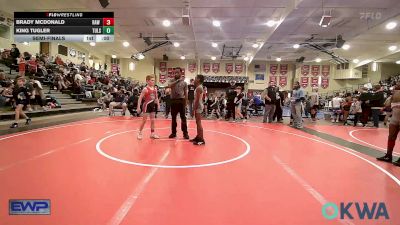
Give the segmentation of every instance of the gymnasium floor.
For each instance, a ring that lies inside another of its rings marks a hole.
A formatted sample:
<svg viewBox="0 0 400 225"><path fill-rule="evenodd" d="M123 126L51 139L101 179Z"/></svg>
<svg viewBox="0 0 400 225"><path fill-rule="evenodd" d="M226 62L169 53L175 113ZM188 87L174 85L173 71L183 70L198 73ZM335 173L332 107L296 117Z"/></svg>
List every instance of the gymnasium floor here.
<svg viewBox="0 0 400 225"><path fill-rule="evenodd" d="M140 118L116 117L99 117L77 121L0 136L0 224L69 225L133 224L138 225L254 225L277 224L282 225L313 224L400 224L400 197L399 186L400 168L376 161L373 156L382 154L385 148L387 129L374 129L310 124L302 131L281 124L243 123L229 123L222 121L204 121L206 146L195 146L182 139L182 133L178 133L178 140L166 139L170 132L170 120L158 119L156 123L158 134L164 138L157 140L149 140L149 129L145 130L145 138L139 142L136 138ZM338 205L342 202L384 202L391 219L361 220L355 216L356 208L351 208L355 220L343 219L328 220L321 215L322 206L329 201ZM51 199L51 216L8 216L8 199ZM195 137L195 122L189 119L190 136ZM394 150L400 153L399 142Z"/></svg>

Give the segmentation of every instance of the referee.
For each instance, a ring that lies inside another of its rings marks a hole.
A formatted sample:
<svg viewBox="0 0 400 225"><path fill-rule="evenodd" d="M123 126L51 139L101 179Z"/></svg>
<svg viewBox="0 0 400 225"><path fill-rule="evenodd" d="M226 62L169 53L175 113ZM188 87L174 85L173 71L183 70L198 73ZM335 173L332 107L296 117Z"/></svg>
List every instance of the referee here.
<svg viewBox="0 0 400 225"><path fill-rule="evenodd" d="M170 81L168 85L171 89L171 108L172 124L171 128L172 132L169 138L175 138L177 132L176 127L177 129L177 121L176 121L178 112L180 114L181 122L181 127L184 139L189 139L187 124L186 111L186 107L188 100L188 86L184 80L184 77L182 76L182 72L180 68L175 68L175 75L174 79Z"/></svg>

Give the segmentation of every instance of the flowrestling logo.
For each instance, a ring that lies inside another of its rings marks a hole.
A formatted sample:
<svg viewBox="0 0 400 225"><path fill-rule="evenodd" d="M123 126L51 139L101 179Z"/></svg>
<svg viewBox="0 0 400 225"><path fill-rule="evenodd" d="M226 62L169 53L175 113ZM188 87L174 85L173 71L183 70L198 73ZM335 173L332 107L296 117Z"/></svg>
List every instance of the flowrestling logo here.
<svg viewBox="0 0 400 225"><path fill-rule="evenodd" d="M371 220L390 219L385 203L381 202L374 202L371 204L365 202L361 203L357 202L342 202L338 205L334 203L327 203L323 205L322 210L322 214L326 219L331 220L335 219L339 217L339 219L348 219L352 220L353 218L364 220L366 219Z"/></svg>
<svg viewBox="0 0 400 225"><path fill-rule="evenodd" d="M13 199L9 200L9 215L50 215L50 200L28 200Z"/></svg>

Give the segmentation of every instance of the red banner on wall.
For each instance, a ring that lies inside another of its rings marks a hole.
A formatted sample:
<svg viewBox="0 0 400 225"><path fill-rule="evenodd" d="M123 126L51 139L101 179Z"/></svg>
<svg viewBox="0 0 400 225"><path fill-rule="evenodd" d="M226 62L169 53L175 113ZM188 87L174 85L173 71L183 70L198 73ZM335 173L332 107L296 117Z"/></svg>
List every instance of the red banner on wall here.
<svg viewBox="0 0 400 225"><path fill-rule="evenodd" d="M233 63L227 63L225 64L226 70L226 71L229 75L232 71L233 73Z"/></svg>
<svg viewBox="0 0 400 225"><path fill-rule="evenodd" d="M165 71L166 73L167 67L167 63L165 62L160 62L160 71L164 73Z"/></svg>
<svg viewBox="0 0 400 225"><path fill-rule="evenodd" d="M239 74L243 72L243 63L236 63L235 66L235 71L238 75Z"/></svg>
<svg viewBox="0 0 400 225"><path fill-rule="evenodd" d="M220 70L220 63L213 63L212 66L212 72L214 73L218 73Z"/></svg>
<svg viewBox="0 0 400 225"><path fill-rule="evenodd" d="M321 87L325 89L329 87L329 77L323 77L321 80Z"/></svg>
<svg viewBox="0 0 400 225"><path fill-rule="evenodd" d="M306 88L308 85L309 81L309 77L301 77L301 79L300 83L303 88Z"/></svg>
<svg viewBox="0 0 400 225"><path fill-rule="evenodd" d="M310 65L303 65L301 68L301 73L303 76L307 76L309 74L310 70Z"/></svg>
<svg viewBox="0 0 400 225"><path fill-rule="evenodd" d="M286 75L288 71L288 64L280 64L280 74L282 75Z"/></svg>
<svg viewBox="0 0 400 225"><path fill-rule="evenodd" d="M327 76L331 75L330 74L330 65L322 65L322 70L321 74L326 77Z"/></svg>
<svg viewBox="0 0 400 225"><path fill-rule="evenodd" d="M173 68L168 68L168 78L174 78Z"/></svg>
<svg viewBox="0 0 400 225"><path fill-rule="evenodd" d="M185 68L181 68L181 74L184 78L185 76Z"/></svg>
<svg viewBox="0 0 400 225"><path fill-rule="evenodd" d="M285 87L287 84L287 77L285 76L280 76L279 80L279 84L281 87Z"/></svg>
<svg viewBox="0 0 400 225"><path fill-rule="evenodd" d="M311 74L314 76L318 76L320 73L320 65L312 65L311 70Z"/></svg>
<svg viewBox="0 0 400 225"><path fill-rule="evenodd" d="M189 63L188 68L189 72L194 73L195 72L197 68L196 63Z"/></svg>
<svg viewBox="0 0 400 225"><path fill-rule="evenodd" d="M277 83L277 76L270 76L269 81L269 83L274 82L272 83L276 85Z"/></svg>
<svg viewBox="0 0 400 225"><path fill-rule="evenodd" d="M274 75L276 74L278 69L278 65L276 64L271 64L270 67L270 72L273 76Z"/></svg>
<svg viewBox="0 0 400 225"><path fill-rule="evenodd" d="M318 87L318 82L319 78L317 77L312 77L311 80L311 87Z"/></svg>
<svg viewBox="0 0 400 225"><path fill-rule="evenodd" d="M206 74L207 73L210 71L210 63L203 63L203 70Z"/></svg>
<svg viewBox="0 0 400 225"><path fill-rule="evenodd" d="M166 81L166 73L165 72L161 72L160 70L159 79L160 83L165 83Z"/></svg>

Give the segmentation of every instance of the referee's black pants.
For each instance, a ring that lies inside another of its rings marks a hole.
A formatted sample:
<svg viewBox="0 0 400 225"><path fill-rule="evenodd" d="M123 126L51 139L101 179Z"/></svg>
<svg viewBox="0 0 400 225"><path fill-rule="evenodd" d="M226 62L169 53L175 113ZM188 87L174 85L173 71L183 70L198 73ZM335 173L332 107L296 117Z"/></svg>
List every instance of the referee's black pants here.
<svg viewBox="0 0 400 225"><path fill-rule="evenodd" d="M181 122L181 128L184 135L187 134L188 134L187 124L186 111L185 99L171 99L171 108L172 124L171 131L172 129L172 134L175 134L176 136L177 130L177 116L178 112L180 114Z"/></svg>

